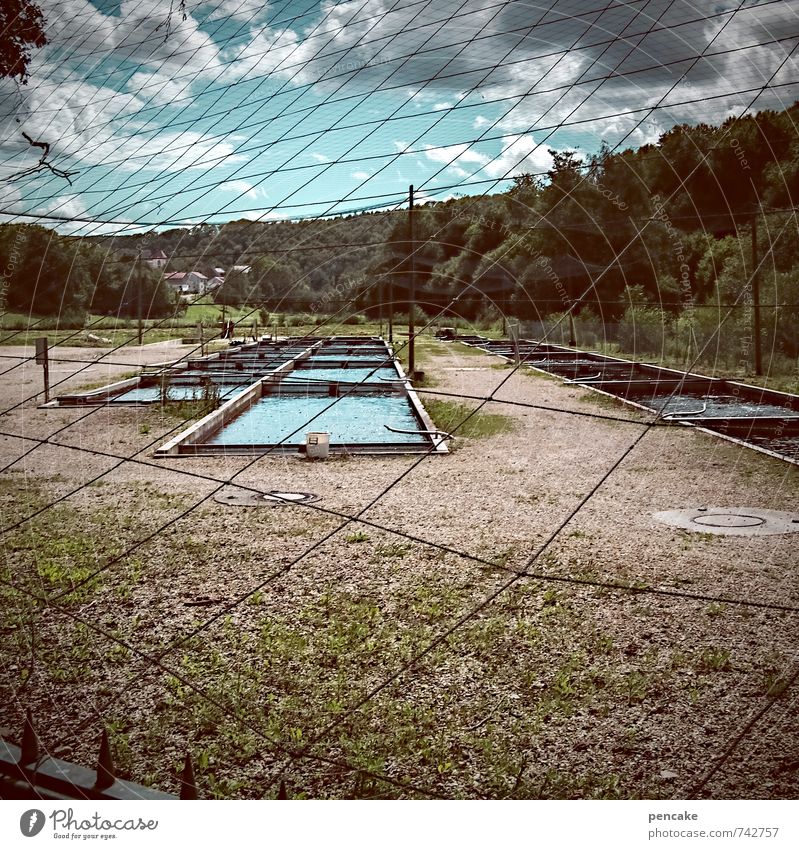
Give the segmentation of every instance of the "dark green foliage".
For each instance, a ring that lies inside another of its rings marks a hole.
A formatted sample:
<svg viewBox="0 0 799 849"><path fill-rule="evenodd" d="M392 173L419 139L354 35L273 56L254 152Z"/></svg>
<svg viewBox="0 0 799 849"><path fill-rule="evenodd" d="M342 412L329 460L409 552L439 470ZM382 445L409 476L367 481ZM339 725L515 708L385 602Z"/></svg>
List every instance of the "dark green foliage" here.
<svg viewBox="0 0 799 849"><path fill-rule="evenodd" d="M0 261L4 269L5 291L3 309L40 315L58 316L64 326L81 326L87 312L133 317L138 315L140 284L143 316L155 317L167 315L174 311L175 303L173 296L159 274L145 266L139 271L134 261L124 261L88 240L64 237L37 225L0 225Z"/></svg>
<svg viewBox="0 0 799 849"><path fill-rule="evenodd" d="M48 42L43 28L45 23L40 8L28 0L4 0L0 5L0 77L18 78L23 84L27 83L28 69L32 47L41 48Z"/></svg>
<svg viewBox="0 0 799 849"><path fill-rule="evenodd" d="M776 350L790 357L797 346L792 304L799 274L799 241L790 209L799 199L799 147L794 130L799 104L781 112L765 111L716 126L675 126L654 145L613 153L606 147L583 161L572 151L551 151L553 162L546 176L519 175L508 192L482 197L459 197L418 207L415 216L415 259L417 303L427 314L472 321L482 316L504 316L539 321L574 308L576 320L602 343L604 328L613 326L649 353L661 350L666 327L679 334L686 351L714 335L722 306L739 307L728 337L745 345L747 289L752 272L751 223L754 212L760 217L758 255L768 257L760 273L761 303L772 308L763 320ZM199 271L212 278L218 267L249 266L249 273L231 272L214 296L218 303L262 308L267 314L350 315L363 310L374 318L391 301L395 314L408 313L411 241L405 209L324 220L268 222L239 221L149 234L146 244L137 236L67 241L39 228L21 228L32 234L15 266L7 305L12 308L62 312L67 306L130 313L134 260L140 248L164 251L170 259L165 270ZM154 315L170 308L170 299L148 276L144 296ZM19 229L4 227L0 239L0 254L8 257ZM114 250L114 254L88 249L88 244Z"/></svg>

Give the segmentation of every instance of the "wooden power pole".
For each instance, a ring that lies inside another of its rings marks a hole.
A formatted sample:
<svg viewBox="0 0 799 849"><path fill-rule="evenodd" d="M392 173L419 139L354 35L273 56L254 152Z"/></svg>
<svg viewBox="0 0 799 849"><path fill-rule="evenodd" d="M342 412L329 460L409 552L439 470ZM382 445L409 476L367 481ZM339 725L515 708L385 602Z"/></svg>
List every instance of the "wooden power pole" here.
<svg viewBox="0 0 799 849"><path fill-rule="evenodd" d="M138 319L137 324L138 344L140 347L143 343L143 310L142 306L143 302L143 264L142 251L140 247L138 257L137 304L137 309Z"/></svg>
<svg viewBox="0 0 799 849"><path fill-rule="evenodd" d="M415 297L416 281L415 258L414 219L414 188L412 184L409 188L409 215L408 219L410 254L410 273L408 313L408 334L409 338L408 369L409 376L412 381L415 369Z"/></svg>
<svg viewBox="0 0 799 849"><path fill-rule="evenodd" d="M762 375L762 362L760 308L759 265L757 239L757 214L755 213L752 218L751 230L752 248L752 264L753 268L751 281L753 305L753 338L754 368L756 376Z"/></svg>

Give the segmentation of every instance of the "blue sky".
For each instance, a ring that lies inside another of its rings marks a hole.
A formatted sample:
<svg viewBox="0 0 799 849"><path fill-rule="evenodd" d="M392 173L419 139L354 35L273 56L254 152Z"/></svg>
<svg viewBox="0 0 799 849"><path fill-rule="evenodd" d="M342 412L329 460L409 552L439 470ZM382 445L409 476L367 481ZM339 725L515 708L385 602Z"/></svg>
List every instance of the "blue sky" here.
<svg viewBox="0 0 799 849"><path fill-rule="evenodd" d="M799 74L792 51L799 40L798 0L717 3L680 0L633 0L612 5L588 0L549 0L543 3L488 0L355 0L343 2L224 0L220 2L186 2L187 19L182 21L178 0L40 0L50 44L34 54L27 86L4 80L0 86L0 202L4 212L73 218L59 227L69 233L133 232L145 225L324 215L400 202L413 182L423 199L498 190L516 173L547 171L550 148L594 152L602 142L629 147L651 142L677 122L718 121L744 110L757 94L754 108L783 108L797 99ZM46 171L19 178L38 159L21 132L52 146L51 162L73 174L70 182Z"/></svg>

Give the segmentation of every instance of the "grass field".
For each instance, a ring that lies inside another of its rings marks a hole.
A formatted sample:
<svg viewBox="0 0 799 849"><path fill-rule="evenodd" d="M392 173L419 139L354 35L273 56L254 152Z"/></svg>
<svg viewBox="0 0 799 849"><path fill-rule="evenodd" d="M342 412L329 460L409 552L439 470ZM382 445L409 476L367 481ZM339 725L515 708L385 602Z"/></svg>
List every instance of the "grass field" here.
<svg viewBox="0 0 799 849"><path fill-rule="evenodd" d="M199 457L154 462L151 451L202 412L199 406L52 411L30 406L9 415L3 429L35 436L62 429L73 414L75 430L35 449L7 437L0 447L8 472L0 482L0 528L4 530L0 585L0 725L17 731L29 706L46 751L81 765L93 765L100 721L107 727L119 776L175 792L185 752L191 753L202 798L274 798L284 776L292 798L671 798L706 770L708 751L716 753L768 698L777 701L770 725L786 753L750 757L744 770L733 764L708 791L716 797L791 796L791 748L786 696L792 634L783 611L750 610L709 596L795 604L798 590L789 540L751 540L742 559L740 541L654 526L648 515L665 503L795 504L797 488L778 461L677 427L653 431L525 574L529 560L630 444L632 426L546 410L572 405L590 414L594 407L581 390L530 374L512 379L503 398L537 405L536 410L492 401L460 427L477 402L435 398L436 391L487 396L502 379L497 360L425 337L419 340L416 363L436 388L422 398L437 428L457 428L452 454L420 460L406 457L340 457L319 464L292 457L263 457L248 471L249 458ZM241 485L317 494L318 504L231 508L213 500L215 484L235 478ZM7 393L26 378L21 368L2 379ZM377 325L341 325L340 332L374 334ZM342 522L376 500L364 521ZM129 459L121 465L92 449ZM644 594L649 587L665 588L664 597Z"/></svg>
<svg viewBox="0 0 799 849"><path fill-rule="evenodd" d="M57 317L28 316L18 313L7 313L0 317L0 345L32 345L37 337L45 335L52 344L86 347L114 347L138 344L137 321L128 319L121 320L113 317L89 316L83 329L59 329ZM388 336L388 324L369 320L364 316L319 316L314 323L306 322L307 314L274 314L272 323L265 327L257 310L225 308L224 316L234 321L237 338L272 333L276 326L279 335L309 336L326 335ZM190 305L180 317L144 321L144 344L180 338L195 338L198 323L203 325L205 338L209 340L219 333L223 312L221 306L213 304ZM702 360L694 366L694 371L737 380L785 392L799 393L799 363L781 356L764 362L766 374L758 376L744 363L730 368L717 365L711 360ZM654 362L670 368L685 369L688 362L667 356L637 355L612 342L579 346L627 359ZM452 320L416 325L421 337L417 346L417 369L423 370L426 339L431 337L440 326L449 326ZM407 368L407 326L400 318L394 325L394 342L401 360ZM463 322L455 322L463 332L478 333L489 338L503 338L500 322L486 327L470 326ZM552 338L558 344L563 343L557 332ZM467 356L473 349L462 348Z"/></svg>

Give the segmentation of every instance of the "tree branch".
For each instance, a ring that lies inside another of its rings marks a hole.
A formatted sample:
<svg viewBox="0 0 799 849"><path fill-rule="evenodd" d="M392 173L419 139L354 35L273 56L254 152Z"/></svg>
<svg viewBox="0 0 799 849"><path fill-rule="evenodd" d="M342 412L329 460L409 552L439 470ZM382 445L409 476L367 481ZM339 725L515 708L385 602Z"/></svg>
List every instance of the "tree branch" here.
<svg viewBox="0 0 799 849"><path fill-rule="evenodd" d="M79 173L78 171L67 171L59 168L47 161L50 153L50 143L35 140L22 130L22 135L30 146L40 148L43 152L38 163L33 167L7 178L10 182L37 173L42 169L47 169L55 176L66 179L72 186L71 177Z"/></svg>

